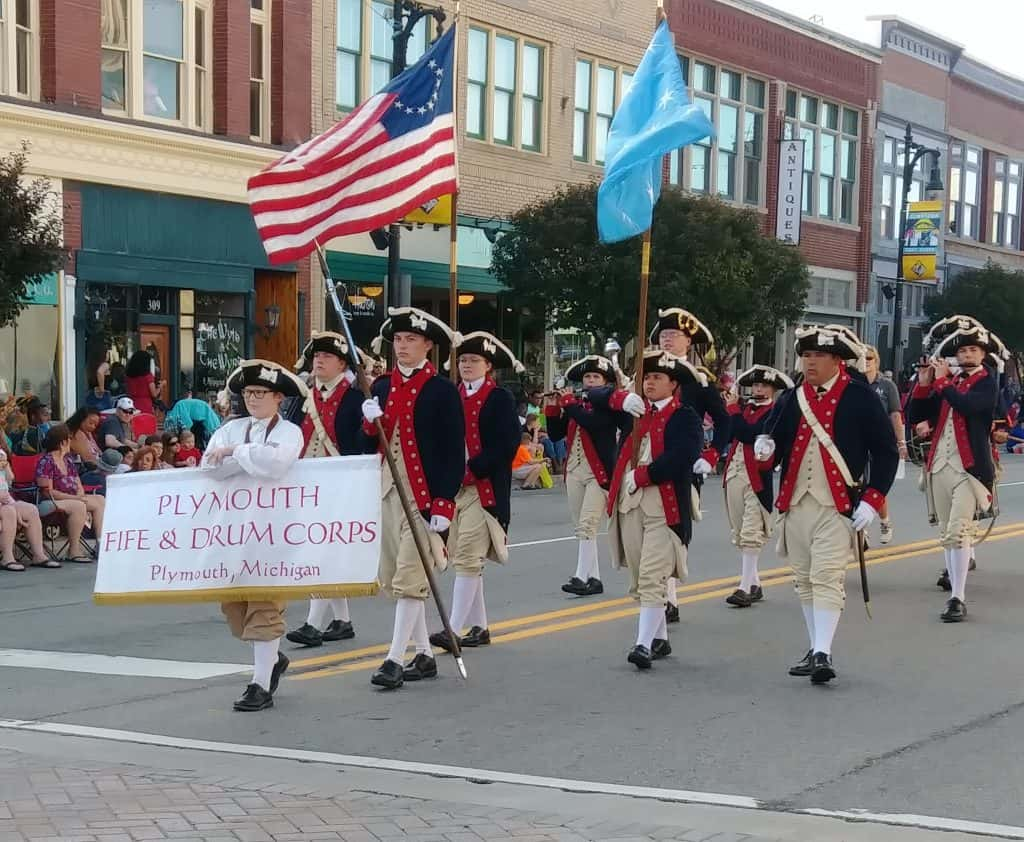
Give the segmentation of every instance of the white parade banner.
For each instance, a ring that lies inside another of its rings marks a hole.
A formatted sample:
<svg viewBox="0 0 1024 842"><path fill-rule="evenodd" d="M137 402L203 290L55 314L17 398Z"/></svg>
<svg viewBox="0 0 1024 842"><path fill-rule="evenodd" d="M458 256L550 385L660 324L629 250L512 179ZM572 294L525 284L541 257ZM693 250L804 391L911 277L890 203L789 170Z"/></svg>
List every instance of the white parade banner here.
<svg viewBox="0 0 1024 842"><path fill-rule="evenodd" d="M94 602L108 604L301 599L306 597L361 596L376 594L380 546L381 476L379 455L302 459L280 480L257 479L243 473L219 482L200 469L179 469L110 476L107 482L105 530L100 542Z"/></svg>

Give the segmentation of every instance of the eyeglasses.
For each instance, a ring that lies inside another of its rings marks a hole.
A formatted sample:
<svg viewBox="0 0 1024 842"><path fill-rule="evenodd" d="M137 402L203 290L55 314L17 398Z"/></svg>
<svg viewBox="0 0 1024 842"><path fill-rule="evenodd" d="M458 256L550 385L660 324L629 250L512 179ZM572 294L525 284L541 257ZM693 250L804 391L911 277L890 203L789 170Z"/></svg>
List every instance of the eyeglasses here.
<svg viewBox="0 0 1024 842"><path fill-rule="evenodd" d="M256 388L247 388L243 390L243 397L247 399L253 399L257 400L262 399L270 393L270 389Z"/></svg>
<svg viewBox="0 0 1024 842"><path fill-rule="evenodd" d="M168 446L173 446L179 444L179 441L176 439L168 441Z"/></svg>

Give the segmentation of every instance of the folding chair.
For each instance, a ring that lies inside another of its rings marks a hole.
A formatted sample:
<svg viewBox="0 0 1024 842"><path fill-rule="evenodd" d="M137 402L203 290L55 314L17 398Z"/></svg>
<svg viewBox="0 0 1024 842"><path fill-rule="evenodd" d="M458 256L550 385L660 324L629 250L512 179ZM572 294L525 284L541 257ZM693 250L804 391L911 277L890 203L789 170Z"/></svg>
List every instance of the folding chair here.
<svg viewBox="0 0 1024 842"><path fill-rule="evenodd" d="M42 525L44 549L51 558L58 561L71 554L66 526L67 515L59 509L51 498L40 489L36 483L36 468L43 455L22 456L11 454L10 461L15 480L10 492L16 499L31 503L38 508ZM80 550L93 559L97 558L98 550L89 545L86 540L87 533L93 535L91 526L87 525L83 530L80 542ZM48 503L53 506L52 510L44 513L41 503Z"/></svg>

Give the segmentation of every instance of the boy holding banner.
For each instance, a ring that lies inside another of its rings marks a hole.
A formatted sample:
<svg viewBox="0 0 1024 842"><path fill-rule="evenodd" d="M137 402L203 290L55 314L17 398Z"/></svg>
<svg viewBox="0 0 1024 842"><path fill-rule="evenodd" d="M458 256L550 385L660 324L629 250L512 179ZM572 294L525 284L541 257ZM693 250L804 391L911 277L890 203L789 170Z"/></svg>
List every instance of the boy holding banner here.
<svg viewBox="0 0 1024 842"><path fill-rule="evenodd" d="M299 458L304 445L302 429L280 416L279 409L285 397L306 397L307 390L300 380L278 364L262 360L243 361L228 379L228 392L242 396L249 416L229 421L215 432L204 455L201 468L217 479L228 479L243 472L254 477L275 480L283 477ZM239 601L222 603L221 608L234 637L253 643L254 661L253 677L242 697L234 703L234 710L242 712L259 711L273 706L273 694L290 661L279 650L280 640L285 631L284 619L285 601Z"/></svg>

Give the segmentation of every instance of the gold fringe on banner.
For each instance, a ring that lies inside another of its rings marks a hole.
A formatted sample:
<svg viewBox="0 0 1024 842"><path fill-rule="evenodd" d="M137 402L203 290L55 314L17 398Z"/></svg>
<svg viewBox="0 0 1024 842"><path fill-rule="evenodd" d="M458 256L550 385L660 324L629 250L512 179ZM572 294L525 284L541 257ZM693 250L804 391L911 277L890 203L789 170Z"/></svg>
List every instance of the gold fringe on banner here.
<svg viewBox="0 0 1024 842"><path fill-rule="evenodd" d="M181 604L201 602L262 601L287 601L311 598L368 597L377 595L379 588L378 582L362 584L346 584L321 587L312 592L308 586L290 586L267 588L222 588L191 591L144 591L121 593L94 593L93 602L98 605L165 604Z"/></svg>

